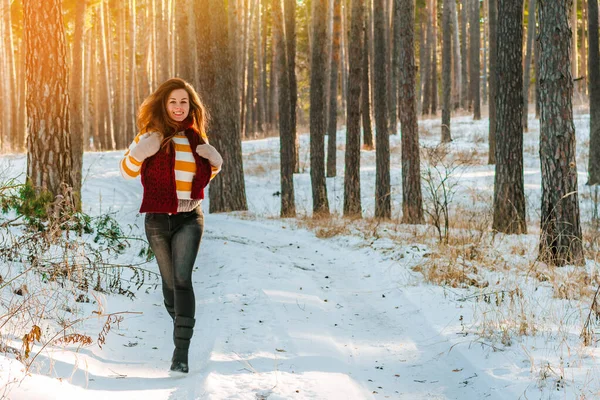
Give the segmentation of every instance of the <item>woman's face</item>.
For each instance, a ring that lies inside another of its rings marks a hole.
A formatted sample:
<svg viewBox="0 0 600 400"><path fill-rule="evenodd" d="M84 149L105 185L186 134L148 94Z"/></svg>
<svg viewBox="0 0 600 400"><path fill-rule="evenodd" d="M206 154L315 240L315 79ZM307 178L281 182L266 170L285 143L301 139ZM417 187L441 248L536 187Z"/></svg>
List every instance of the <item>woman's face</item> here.
<svg viewBox="0 0 600 400"><path fill-rule="evenodd" d="M174 89L169 95L167 99L167 104L166 106L168 114L171 119L175 121L180 122L186 119L189 113L190 108L189 101L189 95L185 89Z"/></svg>

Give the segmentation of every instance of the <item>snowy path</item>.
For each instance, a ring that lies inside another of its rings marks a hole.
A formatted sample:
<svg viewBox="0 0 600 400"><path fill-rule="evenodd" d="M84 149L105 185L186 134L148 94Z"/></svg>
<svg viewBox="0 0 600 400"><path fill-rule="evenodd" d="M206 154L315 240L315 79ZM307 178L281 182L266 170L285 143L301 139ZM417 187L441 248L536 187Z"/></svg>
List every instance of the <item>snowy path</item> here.
<svg viewBox="0 0 600 400"><path fill-rule="evenodd" d="M103 351L95 347L81 350L77 357L79 369L73 374L73 361L60 361L60 354L54 354L54 374L71 379L73 397L121 399L361 399L380 398L403 399L503 399L498 390L511 383L499 377L495 379L481 372L482 365L472 365L466 352L476 352L475 360L482 359L483 349L466 345L451 348L458 333L460 309L453 303L432 305L430 298L437 288L405 285L411 279L402 263L384 259L372 250L355 248L351 244L319 239L307 231L294 231L292 235L277 222L246 221L223 215L207 215L205 234L194 277L197 299L197 329L192 343L190 374L172 376L167 372L171 353L169 318L162 308L160 290L142 293L134 303L117 297L107 299L107 312L127 310L145 312L140 316L129 317L109 336ZM26 385L14 391L35 398ZM436 314L436 324L428 320L428 313Z"/></svg>

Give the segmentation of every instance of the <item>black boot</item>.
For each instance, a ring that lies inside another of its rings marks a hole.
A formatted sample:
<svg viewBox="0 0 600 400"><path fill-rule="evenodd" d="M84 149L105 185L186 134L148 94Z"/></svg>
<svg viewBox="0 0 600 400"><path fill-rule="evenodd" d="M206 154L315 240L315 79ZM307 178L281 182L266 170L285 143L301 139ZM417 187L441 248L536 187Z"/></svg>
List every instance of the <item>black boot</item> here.
<svg viewBox="0 0 600 400"><path fill-rule="evenodd" d="M195 318L176 316L174 323L174 341L175 347L172 358L171 371L174 371L186 373L189 371L188 356L190 341L193 334L193 328L195 324Z"/></svg>

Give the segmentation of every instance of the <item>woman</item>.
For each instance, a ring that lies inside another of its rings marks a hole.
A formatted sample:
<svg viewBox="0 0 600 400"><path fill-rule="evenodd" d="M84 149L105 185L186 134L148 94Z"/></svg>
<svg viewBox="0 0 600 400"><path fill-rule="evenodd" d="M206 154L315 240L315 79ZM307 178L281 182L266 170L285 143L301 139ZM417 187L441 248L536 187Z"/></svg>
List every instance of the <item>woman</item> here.
<svg viewBox="0 0 600 400"><path fill-rule="evenodd" d="M137 124L140 132L134 139L120 164L121 172L126 179L133 179L139 175L144 189L140 213L145 213L145 229L147 238L158 264L162 280L162 288L165 306L174 323L173 338L175 347L170 370L188 373L189 369L188 362L188 352L195 322L195 299L191 277L203 230L203 215L200 204L204 196L203 189L220 170L222 163L222 157L215 148L208 143L206 132L207 113L197 94L190 84L181 79L175 78L162 83L140 106Z"/></svg>

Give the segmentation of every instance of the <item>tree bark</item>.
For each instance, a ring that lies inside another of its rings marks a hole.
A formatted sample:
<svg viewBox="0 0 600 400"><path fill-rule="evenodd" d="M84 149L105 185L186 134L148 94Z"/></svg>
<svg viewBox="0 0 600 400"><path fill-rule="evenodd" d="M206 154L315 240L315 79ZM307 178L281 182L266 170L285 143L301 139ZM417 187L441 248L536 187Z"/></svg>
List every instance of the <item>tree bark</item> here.
<svg viewBox="0 0 600 400"><path fill-rule="evenodd" d="M352 14L350 36L353 40L349 44L349 61L347 110L347 130L345 160L344 189L344 207L343 212L345 217L361 217L360 176L360 107L361 85L364 81L361 69L364 57L364 19L364 7L363 0L351 0Z"/></svg>
<svg viewBox="0 0 600 400"><path fill-rule="evenodd" d="M375 68L374 72L375 82L374 90L375 94L375 101L376 143L376 183L375 206L375 218L391 218L391 195L390 172L390 161L389 144L387 96L386 91L387 76L386 65L386 48L384 28L385 22L383 12L384 4L384 0L375 0L374 5L374 46Z"/></svg>
<svg viewBox="0 0 600 400"><path fill-rule="evenodd" d="M425 81L424 76L424 70L426 63L426 34L425 36L426 28L425 29L426 24L423 20L427 19L425 17L426 9L421 9L419 13L420 17L419 28L419 63L417 68L419 76L419 80L417 88L417 112L422 115L423 111L423 101Z"/></svg>
<svg viewBox="0 0 600 400"><path fill-rule="evenodd" d="M539 258L549 264L559 266L567 264L584 265L584 258L580 221L578 195L575 137L572 106L573 84L571 73L571 43L572 33L569 24L570 2L558 2L551 0L539 0L540 42L540 98L541 110L540 133L540 155L542 178L541 232Z"/></svg>
<svg viewBox="0 0 600 400"><path fill-rule="evenodd" d="M479 55L480 51L480 17L479 0L471 0L470 43L470 70L471 94L473 109L473 120L481 120L480 101L480 59Z"/></svg>
<svg viewBox="0 0 600 400"><path fill-rule="evenodd" d="M368 46L369 39L367 31L369 26L367 21L368 17L368 12L365 12L365 18L363 32L363 45L362 68L361 102L361 111L363 127L363 144L365 149L370 150L374 149L371 115L371 110L370 79L369 68L370 64L369 59L369 44Z"/></svg>
<svg viewBox="0 0 600 400"><path fill-rule="evenodd" d="M20 151L21 147L19 144L22 133L18 131L18 115L17 113L19 101L19 92L17 88L17 78L15 60L15 52L13 36L12 21L11 15L10 0L0 0L4 5L5 11L3 15L5 30L4 37L6 64L6 81L7 85L5 94L8 100L7 115L10 122L7 128L10 133L10 137L11 147L15 150Z"/></svg>
<svg viewBox="0 0 600 400"><path fill-rule="evenodd" d="M277 57L277 62L276 66L279 83L279 114L280 150L280 171L281 193L281 208L280 213L281 217L294 217L296 214L294 196L294 183L293 179L294 167L294 139L291 121L291 115L289 74L287 70L289 64L287 57L286 41L284 27L284 17L281 5L281 0L273 0L272 4L273 22L273 32L274 44Z"/></svg>
<svg viewBox="0 0 600 400"><path fill-rule="evenodd" d="M530 79L531 63L533 48L533 41L534 39L533 34L535 30L535 0L529 0L528 15L528 20L526 52L524 67L523 90L523 102L524 106L523 115L523 128L526 132L528 129L528 115L529 95Z"/></svg>
<svg viewBox="0 0 600 400"><path fill-rule="evenodd" d="M418 129L417 105L415 94L416 70L414 48L415 0L395 0L396 6L399 10L401 30L399 47L400 52L399 98L402 145L402 188L403 198L402 207L403 215L402 222L409 224L419 224L423 222L423 216Z"/></svg>
<svg viewBox="0 0 600 400"><path fill-rule="evenodd" d="M81 210L81 200L80 196L82 181L83 143L84 134L83 95L83 90L82 83L84 82L83 71L83 59L84 43L83 32L85 20L86 2L81 0L76 6L75 28L73 44L73 52L70 85L70 114L71 152L73 175L73 191L75 195L75 203L78 210Z"/></svg>
<svg viewBox="0 0 600 400"><path fill-rule="evenodd" d="M452 18L452 54L453 60L452 64L453 68L453 73L452 77L453 83L453 92L452 97L453 107L455 110L459 108L461 103L462 82L461 69L462 61L460 48L459 29L459 23L456 0L450 2Z"/></svg>
<svg viewBox="0 0 600 400"><path fill-rule="evenodd" d="M130 54L129 63L129 85L127 103L127 113L126 132L131 136L135 135L137 130L136 121L137 107L139 103L137 101L136 88L139 88L139 81L137 77L137 31L137 13L136 0L130 0L129 4L130 6L129 12L131 21L129 50ZM194 51L190 49L189 51Z"/></svg>
<svg viewBox="0 0 600 400"><path fill-rule="evenodd" d="M111 99L112 87L112 80L108 47L108 31L105 16L105 7L104 0L100 2L99 16L100 18L100 26L101 50L100 48L102 70L104 82L99 83L102 88L102 104L100 108L105 118L105 124L106 128L103 132L102 137L102 151L115 150L114 117Z"/></svg>
<svg viewBox="0 0 600 400"><path fill-rule="evenodd" d="M209 132L209 137L212 143L223 157L223 167L221 172L211 181L209 193L210 198L209 213L247 210L247 204L244 179L241 140L239 99L237 94L235 70L231 62L231 56L229 47L229 37L225 4L219 0L208 0L208 7L203 8L208 11L209 18L210 40L203 45L210 44L210 79L214 85L207 91L205 99L212 116L212 122Z"/></svg>
<svg viewBox="0 0 600 400"><path fill-rule="evenodd" d="M300 160L298 155L299 149L299 138L297 132L297 114L298 92L298 87L296 71L297 35L296 30L296 0L284 0L285 8L284 12L285 20L286 43L288 64L287 70L289 75L290 91L291 123L292 135L294 139L293 157L294 167L294 173L300 173Z"/></svg>
<svg viewBox="0 0 600 400"><path fill-rule="evenodd" d="M468 62L469 58L468 53L468 42L467 33L469 0L461 0L461 61L462 59L461 68L462 85L461 92L461 106L466 111L469 107L470 90L468 68Z"/></svg>
<svg viewBox="0 0 600 400"><path fill-rule="evenodd" d="M539 27L536 27L536 31L534 43L534 63L535 85L535 118L538 119L540 118L540 111L541 107L540 102L540 55L539 30ZM539 13L536 6L536 20L539 24Z"/></svg>
<svg viewBox="0 0 600 400"><path fill-rule="evenodd" d="M263 135L265 131L266 109L265 95L266 93L265 86L266 84L264 80L266 77L264 52L262 40L262 36L263 24L265 24L263 13L266 13L265 7L260 0L259 3L260 10L257 16L257 24L255 34L255 38L257 54L256 60L257 64L257 77L256 100L257 131Z"/></svg>
<svg viewBox="0 0 600 400"><path fill-rule="evenodd" d="M496 111L496 104L498 85L498 81L497 74L498 70L497 59L497 44L498 40L497 29L497 21L498 9L497 4L498 0L489 0L488 4L489 10L490 53L489 61L490 65L489 88L489 98L488 102L489 116L489 126L488 141L489 145L488 158L488 164L492 165L496 163L496 126L497 122Z"/></svg>
<svg viewBox="0 0 600 400"><path fill-rule="evenodd" d="M430 69L431 75L431 93L430 102L432 115L436 115L438 108L438 74L437 76L438 68L438 31L437 4L438 0L431 0L432 20L431 52L432 57Z"/></svg>
<svg viewBox="0 0 600 400"><path fill-rule="evenodd" d="M313 202L313 215L329 215L329 209L325 173L324 135L326 130L325 121L325 88L327 65L326 67L327 43L326 39L327 31L327 0L314 0L313 27L313 36L311 56L310 101L310 168Z"/></svg>
<svg viewBox="0 0 600 400"><path fill-rule="evenodd" d="M588 62L588 71L590 103L590 135L588 173L588 185L596 185L600 184L600 56L598 30L599 29L598 14L598 0L589 0L587 5L588 13L588 43L589 47Z"/></svg>
<svg viewBox="0 0 600 400"><path fill-rule="evenodd" d="M73 181L69 129L68 65L67 64L66 43L61 4L60 0L47 0L43 1L23 0L24 17L23 22L26 59L27 93L28 136L27 153L27 179L38 191L46 190L55 196L62 193L62 183L71 186Z"/></svg>
<svg viewBox="0 0 600 400"><path fill-rule="evenodd" d="M340 48L341 26L341 0L334 0L333 15L332 48L331 59L330 78L328 132L327 170L327 177L335 177L336 175L337 117L338 78L340 62Z"/></svg>
<svg viewBox="0 0 600 400"><path fill-rule="evenodd" d="M432 38L433 34L432 23L433 25L432 18L431 2L428 0L426 9L427 21L427 25L425 43L425 64L421 72L421 79L424 79L423 88L422 115L429 115L431 106L432 82L432 75L431 71L432 61Z"/></svg>
<svg viewBox="0 0 600 400"><path fill-rule="evenodd" d="M155 85L159 85L171 77L170 67L170 52L169 43L170 31L169 27L170 13L167 6L168 2L162 1L157 5L158 9L155 15L157 28L156 35L157 57L154 61L157 66L157 73Z"/></svg>
<svg viewBox="0 0 600 400"><path fill-rule="evenodd" d="M569 3L572 3L571 14L571 28L572 34L571 38L572 42L571 47L571 53L572 59L571 63L572 69L572 75L573 79L579 78L578 52L578 17L577 10L578 0L568 0ZM576 87L574 85L574 91L576 91Z"/></svg>
<svg viewBox="0 0 600 400"><path fill-rule="evenodd" d="M494 187L494 202L493 229L500 232L512 234L526 233L525 202L523 168L523 104L522 100L523 86L523 76L522 72L523 50L522 46L523 34L523 0L498 0L498 25L497 72L498 80L503 83L498 86L497 99L497 115L496 130L497 134L495 178Z"/></svg>
<svg viewBox="0 0 600 400"><path fill-rule="evenodd" d="M442 143L452 142L450 125L451 123L451 114L452 106L451 99L452 83L451 79L452 59L452 19L450 3L455 0L444 0L443 7L443 38L442 61L442 80L443 92L442 115L441 140Z"/></svg>
<svg viewBox="0 0 600 400"><path fill-rule="evenodd" d="M247 32L248 36L247 51L246 78L246 84L245 95L243 132L245 138L251 138L255 137L254 119L254 103L255 93L254 84L255 80L254 76L255 66L255 43L251 34L254 32L254 25L258 8L258 0L251 0L250 12L246 17L248 20L248 27Z"/></svg>
<svg viewBox="0 0 600 400"><path fill-rule="evenodd" d="M487 101L488 93L487 89L488 81L487 83L488 74L487 67L488 59L487 61L488 53L487 41L488 39L487 24L484 22L487 21L488 4L488 0L484 0L483 21L483 37L481 42L483 47L482 51L483 53L482 65L483 71L481 72L482 86L482 97L481 102L485 105Z"/></svg>
<svg viewBox="0 0 600 400"><path fill-rule="evenodd" d="M400 30L400 21L399 8L396 4L396 0L392 0L393 4L392 19L392 52L390 78L390 97L389 95L390 102L389 106L390 112L390 123L389 132L393 135L397 134L398 130L398 90L399 60L399 56L400 48L399 50Z"/></svg>
<svg viewBox="0 0 600 400"><path fill-rule="evenodd" d="M192 39L193 37L190 25L190 18L194 15L189 13L190 7L189 0L176 0L177 4L175 14L177 28L174 32L175 38L176 66L176 75L188 82L193 82L194 78L194 72Z"/></svg>

